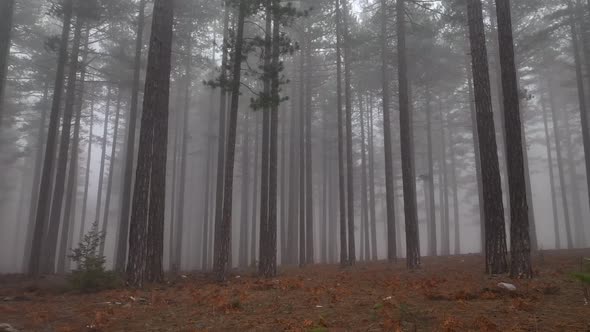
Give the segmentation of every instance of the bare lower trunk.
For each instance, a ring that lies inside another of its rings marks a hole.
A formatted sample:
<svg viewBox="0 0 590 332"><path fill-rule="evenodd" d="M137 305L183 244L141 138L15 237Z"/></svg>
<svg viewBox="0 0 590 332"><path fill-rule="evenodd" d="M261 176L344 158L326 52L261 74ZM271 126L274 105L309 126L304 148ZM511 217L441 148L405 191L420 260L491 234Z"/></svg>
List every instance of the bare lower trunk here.
<svg viewBox="0 0 590 332"><path fill-rule="evenodd" d="M468 22L470 39L474 85L474 92L477 116L477 126L479 137L480 154L482 169L484 208L486 220L485 225L485 233L486 273L498 274L507 272L505 228L500 175L492 107L489 73L481 0L467 1Z"/></svg>
<svg viewBox="0 0 590 332"><path fill-rule="evenodd" d="M65 73L65 65L67 61L67 50L73 7L73 0L66 0L63 6L64 10L63 26L61 36L59 53L54 87L53 102L52 102L45 154L38 199L32 244L28 267L28 273L33 276L38 276L40 268L40 260L42 253L42 242L46 225L48 221L49 208L51 191L53 186L52 180L54 169L55 154L59 122L59 111L63 89Z"/></svg>

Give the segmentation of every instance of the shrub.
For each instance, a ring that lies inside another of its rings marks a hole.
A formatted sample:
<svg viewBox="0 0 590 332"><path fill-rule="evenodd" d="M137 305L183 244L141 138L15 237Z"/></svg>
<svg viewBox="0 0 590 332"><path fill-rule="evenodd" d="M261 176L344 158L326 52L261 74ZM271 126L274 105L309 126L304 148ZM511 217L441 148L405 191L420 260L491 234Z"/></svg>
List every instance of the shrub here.
<svg viewBox="0 0 590 332"><path fill-rule="evenodd" d="M77 267L69 277L69 281L73 289L83 292L94 292L102 290L115 288L120 285L119 279L115 273L105 269L106 258L99 254L99 248L105 239L105 233L98 230L98 224L96 221L92 226L91 230L84 236L82 242L79 243L78 248L72 249L72 253L69 257L76 263Z"/></svg>

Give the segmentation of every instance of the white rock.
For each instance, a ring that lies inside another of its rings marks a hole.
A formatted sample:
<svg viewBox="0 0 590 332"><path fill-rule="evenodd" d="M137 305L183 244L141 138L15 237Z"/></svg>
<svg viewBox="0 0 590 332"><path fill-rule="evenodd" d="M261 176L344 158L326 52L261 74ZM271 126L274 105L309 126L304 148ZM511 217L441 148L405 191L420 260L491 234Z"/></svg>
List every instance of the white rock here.
<svg viewBox="0 0 590 332"><path fill-rule="evenodd" d="M502 288L511 291L516 291L516 289L517 289L515 285L509 283L505 283L501 282L502 283L498 283L497 287Z"/></svg>
<svg viewBox="0 0 590 332"><path fill-rule="evenodd" d="M0 323L0 332L18 332L20 331L16 329L9 324L5 323Z"/></svg>

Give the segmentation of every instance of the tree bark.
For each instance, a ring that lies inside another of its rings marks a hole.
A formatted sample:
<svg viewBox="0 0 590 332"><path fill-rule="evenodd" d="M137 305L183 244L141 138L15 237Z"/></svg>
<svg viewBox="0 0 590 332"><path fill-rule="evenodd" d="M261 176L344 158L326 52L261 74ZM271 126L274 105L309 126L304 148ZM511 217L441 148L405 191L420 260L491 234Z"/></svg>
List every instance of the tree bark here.
<svg viewBox="0 0 590 332"><path fill-rule="evenodd" d="M351 40L349 34L348 18L349 14L347 0L341 0L343 12L342 18L344 47L344 69L345 91L345 110L346 118L345 122L346 130L346 160L347 176L346 180L347 188L347 202L348 240L348 265L354 265L356 261L355 236L354 191L353 145L352 116L352 82L351 84L352 69Z"/></svg>
<svg viewBox="0 0 590 332"><path fill-rule="evenodd" d="M511 224L510 228L511 254L511 269L510 273L512 277L527 278L532 278L532 269L530 259L530 249L529 216L526 189L523 149L522 143L522 129L520 113L520 108L516 68L514 57L514 45L512 33L512 26L509 0L496 0L498 27L500 59L502 72L502 87L504 98L504 116L507 141L521 143L507 145L508 173L510 193L510 208Z"/></svg>
<svg viewBox="0 0 590 332"><path fill-rule="evenodd" d="M66 192L66 199L64 209L63 225L68 225L68 227L62 227L61 238L68 241L61 241L58 253L57 270L58 273L64 273L66 269L67 250L72 248L74 240L73 238L74 222L76 215L77 187L78 180L81 119L84 100L85 82L89 49L89 39L90 29L87 27L84 39L84 52L82 58L82 65L80 68L80 82L77 88L75 124L73 138L69 168L68 169L68 182Z"/></svg>
<svg viewBox="0 0 590 332"><path fill-rule="evenodd" d="M374 262L378 260L377 245L376 217L375 204L375 160L374 155L375 151L374 146L374 137L373 104L372 95L370 95L369 102L369 149L369 206L370 222L371 242L371 258Z"/></svg>
<svg viewBox="0 0 590 332"><path fill-rule="evenodd" d="M241 191L241 204L240 210L241 214L240 221L240 250L238 259L240 268L246 268L248 265L248 249L249 248L248 237L249 233L248 228L249 208L250 186L249 188L250 178L250 162L249 157L250 149L249 145L250 141L249 128L249 112L246 112L242 129L242 153L241 160L242 168Z"/></svg>
<svg viewBox="0 0 590 332"><path fill-rule="evenodd" d="M467 6L474 87L480 154L482 169L484 208L486 218L485 225L486 241L485 245L486 261L486 272L492 274L499 274L507 272L505 227L500 175L492 107L488 62L482 11L481 0L467 1Z"/></svg>
<svg viewBox="0 0 590 332"><path fill-rule="evenodd" d="M456 162L456 143L453 138L453 126L449 123L450 130L447 131L448 135L448 140L450 145L451 173L451 180L453 192L453 200L454 222L454 254L458 256L461 252L460 239L461 236L460 231L460 217L458 193L457 173Z"/></svg>
<svg viewBox="0 0 590 332"><path fill-rule="evenodd" d="M559 120L552 89L553 85L550 80L548 84L549 96L549 101L553 126L555 140L556 142L556 154L560 186L565 225L567 242L567 249L573 249L573 241L571 231L571 224L569 212L569 207L567 195L567 189L563 164L563 160L561 146L561 135L559 127ZM558 241L557 245L560 249L560 238L557 236ZM555 234L559 236L559 233Z"/></svg>
<svg viewBox="0 0 590 332"><path fill-rule="evenodd" d="M336 46L337 78L336 87L337 108L338 146L338 169L339 179L338 183L339 187L340 237L340 264L343 266L348 264L347 224L345 183L344 148L343 115L342 117L342 79L341 75L342 71L342 56L341 51L342 37L340 0L335 0L336 28L337 45Z"/></svg>
<svg viewBox="0 0 590 332"><path fill-rule="evenodd" d="M11 35L13 24L13 20L15 0L4 0L0 5L0 12L5 13L3 18L0 22L0 125L2 124L2 120L4 113L4 99L7 74L9 53L11 46Z"/></svg>
<svg viewBox="0 0 590 332"><path fill-rule="evenodd" d="M145 279L155 282L162 281L163 228L164 216L167 134L169 90L170 79L173 14L173 1L155 0L150 42L146 80L144 94L143 107L135 185L130 223L129 248L127 271L127 282L133 287L142 287ZM154 144L155 136L159 139Z"/></svg>
<svg viewBox="0 0 590 332"><path fill-rule="evenodd" d="M70 59L68 75L67 89L65 101L65 107L62 122L62 126L57 164L57 171L53 191L48 230L46 236L43 254L44 265L43 272L50 274L55 273L56 253L58 246L59 231L62 212L65 184L67 168L68 156L70 145L70 134L75 105L77 72L78 72L78 59L80 46L82 27L83 23L78 16L75 26L75 30ZM62 227L67 229L67 225L65 222ZM60 241L67 241L64 237Z"/></svg>
<svg viewBox="0 0 590 332"><path fill-rule="evenodd" d="M68 41L70 33L70 26L72 18L73 4L73 0L66 0L64 4L64 15L56 73L53 98L50 116L50 121L47 134L48 134L45 152L44 162L38 199L32 244L28 267L29 274L36 277L39 275L40 267L40 261L42 253L42 244L45 227L48 222L49 207L51 191L53 184L52 178L53 174L59 121L59 112L64 83L65 69L65 65L67 61L67 55Z"/></svg>
<svg viewBox="0 0 590 332"><path fill-rule="evenodd" d="M556 195L553 160L552 154L551 143L551 137L548 126L548 114L543 94L540 99L543 115L543 119L545 135L545 142L547 150L548 165L551 194L552 209L554 225L554 232L556 249L560 249L560 239L559 220L557 206Z"/></svg>
<svg viewBox="0 0 590 332"><path fill-rule="evenodd" d="M97 192L97 196L95 218L94 222L100 225L103 188L104 180L104 169L105 169L108 135L108 128L110 112L112 95L112 87L109 85L108 89L106 105L104 116L103 134L102 139L101 158L99 174L99 179ZM106 231L106 225L101 226L102 231Z"/></svg>
<svg viewBox="0 0 590 332"><path fill-rule="evenodd" d="M381 56L382 64L381 68L382 74L383 133L384 137L385 175L386 201L387 235L387 253L389 262L394 262L397 257L396 231L395 210L395 190L394 186L393 153L390 113L390 86L388 62L389 56L388 52L387 29L387 22L388 18L387 11L387 4L386 0L381 0Z"/></svg>
<svg viewBox="0 0 590 332"><path fill-rule="evenodd" d="M449 186L447 160L447 135L446 120L443 114L442 107L442 102L439 98L439 110L440 122L441 138L440 136L441 143L440 160L439 171L441 175L440 179L442 180L439 185L440 189L441 221L441 251L442 255L446 256L450 254L450 223L449 200Z"/></svg>
<svg viewBox="0 0 590 332"><path fill-rule="evenodd" d="M313 203L313 180L312 157L312 118L314 114L312 104L312 81L313 77L312 66L312 42L309 36L307 38L307 47L305 48L306 66L305 89L306 87L305 98L305 157L306 192L305 196L306 200L306 264L313 264L315 251L314 244L314 223L313 216L314 212Z"/></svg>
<svg viewBox="0 0 590 332"><path fill-rule="evenodd" d="M214 247L217 248L219 239L217 237L221 230L219 228L222 222L223 217L224 195L224 181L225 177L224 173L226 166L225 153L226 155L226 135L227 121L226 117L227 109L227 98L231 83L228 79L229 53L229 31L230 9L230 3L226 0L224 3L224 13L223 42L220 81L221 86L220 91L218 136L217 149L218 147L217 156L215 201L214 222ZM231 99L231 90L230 97Z"/></svg>
<svg viewBox="0 0 590 332"><path fill-rule="evenodd" d="M129 114L129 121L127 131L127 141L126 139L127 152L125 159L123 182L119 223L118 237L116 244L115 270L121 273L125 268L128 247L127 244L129 233L130 205L131 201L131 191L133 180L133 172L135 156L135 148L136 130L138 114L141 61L141 57L143 46L143 34L145 22L145 14L146 0L140 0L137 24L132 88L131 97L131 102Z"/></svg>
<svg viewBox="0 0 590 332"><path fill-rule="evenodd" d="M407 72L406 37L405 14L405 0L397 0L397 12L398 64L400 124L400 132L401 142L404 203L405 226L406 232L406 248L407 268L412 269L419 267L420 263L420 256L416 194L415 167L414 160L412 130L412 119L410 107L409 90L409 86Z"/></svg>
<svg viewBox="0 0 590 332"><path fill-rule="evenodd" d="M90 103L90 109L89 113L90 117L89 131L88 144L88 150L86 162L85 181L81 217L81 222L78 239L81 241L83 237L85 232L86 216L87 212L88 194L89 190L90 170L91 166L92 146L93 137L94 117L94 103L93 99Z"/></svg>
<svg viewBox="0 0 590 332"><path fill-rule="evenodd" d="M112 141L111 148L109 168L107 183L107 190L105 198L105 204L102 227L102 231L106 238L108 231L108 226L110 213L110 207L111 197L115 167L116 156L116 152L119 128L119 124L121 105L122 93L122 89L119 83L118 91L118 95L116 107L115 122ZM100 247L100 256L104 256L105 241L102 241Z"/></svg>
<svg viewBox="0 0 590 332"><path fill-rule="evenodd" d="M432 118L431 95L429 89L426 93L427 100L426 103L426 114L427 148L428 176L427 180L429 193L428 191L427 199L429 208L428 213L428 223L429 227L428 236L428 256L437 256L437 234L435 208L434 176L433 155L432 132Z"/></svg>
<svg viewBox="0 0 590 332"><path fill-rule="evenodd" d="M35 162L30 201L29 210L28 221L24 246L23 267L26 267L31 253L31 248L34 230L35 221L38 198L40 188L39 187L41 178L42 164L43 163L46 134L47 113L49 93L49 79L47 79L45 83L42 102L40 106L41 116L39 124L38 136L37 137Z"/></svg>
<svg viewBox="0 0 590 332"><path fill-rule="evenodd" d="M359 112L361 128L361 198L361 213L363 217L363 222L361 226L363 230L363 255L361 255L364 261L369 261L370 259L369 213L368 208L369 203L368 200L367 168L367 151L365 135L365 112L362 101L363 101L362 93L359 97Z"/></svg>
<svg viewBox="0 0 590 332"><path fill-rule="evenodd" d="M214 267L215 276L218 281L225 281L227 277L228 265L230 253L231 232L233 187L233 178L235 151L236 134L240 87L243 43L244 31L244 24L248 2L242 0L240 1L236 34L231 86L231 103L230 107L226 155L225 162L223 201L223 212L221 221L218 232L216 232Z"/></svg>

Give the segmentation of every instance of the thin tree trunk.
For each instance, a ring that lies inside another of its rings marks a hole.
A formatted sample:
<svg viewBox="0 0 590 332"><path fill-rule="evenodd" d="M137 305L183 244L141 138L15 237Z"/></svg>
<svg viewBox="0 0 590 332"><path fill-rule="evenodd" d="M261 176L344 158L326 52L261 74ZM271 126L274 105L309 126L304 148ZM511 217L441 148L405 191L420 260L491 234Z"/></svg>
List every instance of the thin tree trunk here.
<svg viewBox="0 0 590 332"><path fill-rule="evenodd" d="M551 146L551 138L548 126L548 114L543 94L540 98L541 106L543 113L543 119L545 134L545 142L547 150L548 165L551 194L552 209L554 226L554 232L556 249L559 249L561 245L560 242L560 236L559 223L558 210L556 198L555 180L554 176L552 151Z"/></svg>
<svg viewBox="0 0 590 332"><path fill-rule="evenodd" d="M344 147L343 119L342 112L342 80L341 76L342 70L342 58L341 51L342 37L340 0L335 0L336 26L337 46L336 44L337 78L336 87L337 108L338 146L338 169L339 179L338 183L339 187L340 235L340 264L343 266L348 264L347 223L345 186Z"/></svg>
<svg viewBox="0 0 590 332"><path fill-rule="evenodd" d="M122 93L121 85L119 85L118 90L118 95L116 107L115 122L111 147L109 170L107 184L107 190L105 198L105 204L102 227L102 231L106 238L108 231L108 227L110 212L111 193L112 193L113 180L115 168L116 154L118 136L121 105ZM100 256L104 256L105 241L102 241L100 248Z"/></svg>
<svg viewBox="0 0 590 332"><path fill-rule="evenodd" d="M44 88L43 98L40 109L41 113L41 116L39 124L38 136L37 137L35 162L30 201L29 212L26 237L24 247L23 267L26 267L31 253L31 248L34 230L36 211L38 200L40 180L41 180L41 169L43 161L46 135L46 125L48 112L47 112L49 93L49 80L46 80Z"/></svg>
<svg viewBox="0 0 590 332"><path fill-rule="evenodd" d="M132 90L126 141L127 151L125 158L125 162L123 180L123 186L121 198L118 238L116 244L115 270L121 273L124 271L126 262L128 245L130 210L131 198L132 192L133 174L135 155L135 148L136 130L138 114L140 80L141 62L141 57L143 46L143 34L144 28L146 0L140 0L138 14L134 62Z"/></svg>
<svg viewBox="0 0 590 332"><path fill-rule="evenodd" d="M57 164L57 170L52 198L48 230L45 241L45 248L43 254L44 265L43 272L51 274L55 272L56 254L58 247L59 230L61 220L68 159L68 155L70 147L70 135L76 97L76 83L78 67L78 60L83 22L78 16L75 26L75 30L69 67L66 97L65 103ZM68 225L64 224L61 226L67 230ZM68 241L62 237L61 241Z"/></svg>
<svg viewBox="0 0 590 332"><path fill-rule="evenodd" d="M241 191L241 203L240 211L241 209L240 225L240 239L239 266L243 268L248 267L248 250L249 246L248 239L249 232L248 231L249 205L250 187L249 188L250 178L250 162L249 157L250 149L249 145L250 141L249 128L249 112L247 112L243 121L242 134L242 153L241 160L242 168Z"/></svg>
<svg viewBox="0 0 590 332"><path fill-rule="evenodd" d="M441 253L446 256L450 254L450 224L449 201L449 186L447 166L447 139L445 119L442 110L442 103L439 98L439 109L441 138L440 136L442 146L441 151L439 171L442 173L442 182L440 183L441 197Z"/></svg>
<svg viewBox="0 0 590 332"><path fill-rule="evenodd" d="M65 69L65 65L67 61L67 51L73 7L73 0L66 0L64 4L64 14L63 25L60 42L60 46L54 88L53 100L52 102L46 147L45 151L44 164L39 188L39 192L31 251L29 259L28 272L33 276L38 276L40 268L40 261L42 253L42 243L44 232L48 219L51 190L53 186L53 182L52 178L53 174L59 121L59 112L64 83Z"/></svg>
<svg viewBox="0 0 590 332"><path fill-rule="evenodd" d="M88 142L88 151L86 161L85 181L83 199L83 203L81 217L81 222L78 239L81 241L84 235L85 231L86 218L87 210L88 196L89 188L90 170L91 166L92 146L93 137L94 117L94 102L92 99L90 102L90 109L89 113L90 117L89 131Z"/></svg>
<svg viewBox="0 0 590 332"><path fill-rule="evenodd" d="M454 227L454 254L458 256L461 252L460 237L461 237L460 230L460 217L458 193L457 173L456 162L456 158L457 154L456 149L456 143L453 138L453 127L449 124L450 129L447 133L450 146L451 174L451 179L453 194Z"/></svg>
<svg viewBox="0 0 590 332"><path fill-rule="evenodd" d="M85 81L87 66L87 62L89 50L89 39L90 29L87 27L84 39L84 50L81 69L80 82L77 89L75 122L69 169L68 170L68 182L66 192L66 199L64 209L63 225L68 225L68 227L62 227L61 237L63 239L67 238L67 241L61 241L58 253L57 270L58 273L64 273L66 269L67 250L73 245L74 223L76 212L77 182L78 184L80 132L82 111L84 102L84 97Z"/></svg>
<svg viewBox="0 0 590 332"><path fill-rule="evenodd" d="M572 144L572 135L567 112L564 120L565 132L566 156L569 179L569 190L571 194L572 204L573 221L572 230L575 234L573 238L574 243L574 247L582 248L584 239L584 231L582 223L581 203L580 201L576 167L575 164L575 157Z"/></svg>
<svg viewBox="0 0 590 332"><path fill-rule="evenodd" d="M485 224L486 246L486 273L499 274L507 272L505 227L501 184L493 115L489 74L481 0L467 1L467 6L474 86L475 102L476 106L480 153L482 169L484 208L486 219Z"/></svg>
<svg viewBox="0 0 590 332"><path fill-rule="evenodd" d="M349 34L348 18L349 14L347 0L341 0L343 12L342 18L344 46L344 69L345 91L345 110L346 118L345 122L346 130L346 160L347 176L346 180L347 188L347 194L348 246L348 265L354 265L356 261L355 236L354 191L353 145L352 116L352 85L351 81L352 73L351 40Z"/></svg>
<svg viewBox="0 0 590 332"><path fill-rule="evenodd" d="M5 0L0 3L0 12L5 14L0 23L0 125L2 124L2 120L4 113L4 98L7 74L9 53L11 46L11 34L13 23L14 8L15 0Z"/></svg>
<svg viewBox="0 0 590 332"><path fill-rule="evenodd" d="M258 214L258 202L259 192L258 188L259 178L259 158L260 140L259 129L260 121L259 116L255 116L254 119L256 124L254 132L254 146L255 144L253 159L254 172L253 183L253 190L252 195L253 199L252 206L252 216L250 224L250 234L251 238L250 245L250 258L252 266L256 266L257 257L256 252L256 245L257 241L256 234L256 222Z"/></svg>
<svg viewBox="0 0 590 332"><path fill-rule="evenodd" d="M107 96L106 107L104 115L104 120L102 141L100 169L99 172L99 179L97 193L96 209L95 218L94 222L100 225L103 188L104 180L104 172L106 160L106 156L108 132L108 128L110 112L112 95L112 88L113 87L109 86ZM106 231L106 225L104 225L100 228L104 231Z"/></svg>
<svg viewBox="0 0 590 332"><path fill-rule="evenodd" d="M414 160L412 132L412 119L410 107L409 88L407 73L406 38L405 15L405 0L397 0L397 12L398 64L399 94L400 124L400 132L402 152L402 163L404 202L404 209L406 233L406 247L407 267L411 269L417 268L420 264L420 255L416 195L415 169Z"/></svg>
<svg viewBox="0 0 590 332"><path fill-rule="evenodd" d="M387 40L387 22L388 18L387 11L387 4L386 0L381 0L381 37L382 84L383 124L385 167L386 208L387 228L387 257L390 262L395 261L397 256L396 231L395 214L395 190L394 186L393 153L390 113L390 87L388 61L389 58Z"/></svg>
<svg viewBox="0 0 590 332"><path fill-rule="evenodd" d="M378 260L377 246L376 215L375 206L376 202L375 197L375 160L374 155L375 151L374 146L374 139L373 104L372 95L370 95L369 102L369 172L369 205L371 240L371 258L374 262Z"/></svg>
<svg viewBox="0 0 590 332"><path fill-rule="evenodd" d="M181 118L179 114L175 114L174 139L172 162L172 176L171 195L170 206L176 206L177 197L177 185L178 181L177 166L178 157L180 146L179 141L181 133L179 129L181 126ZM176 209L172 208L170 212L169 243L169 263L170 269L173 274L177 273L180 269L175 257L176 253L175 238L175 231Z"/></svg>
<svg viewBox="0 0 590 332"><path fill-rule="evenodd" d="M224 3L224 13L223 42L220 81L220 90L218 140L217 147L218 147L217 156L215 201L214 222L214 247L217 248L219 243L218 234L220 234L220 227L223 217L224 195L224 181L225 177L224 173L226 166L225 153L226 155L226 136L227 118L226 120L228 91L231 83L228 81L229 51L228 45L229 39L230 3L226 0ZM231 97L232 91L229 91ZM218 248L213 250L217 252Z"/></svg>
<svg viewBox="0 0 590 332"><path fill-rule="evenodd" d="M428 244L428 256L437 256L437 234L435 208L434 174L432 136L432 120L431 95L429 89L426 93L427 100L426 103L426 120L427 142L428 176L427 180L429 193L428 192L427 199L429 208L428 213L429 237Z"/></svg>
<svg viewBox="0 0 590 332"><path fill-rule="evenodd" d="M260 221L259 252L259 274L263 275L263 271L267 268L267 257L268 229L269 215L269 192L270 150L270 101L264 99L270 97L270 68L272 41L271 42L272 17L271 0L265 0L265 23L266 21L264 47L262 55L264 57L263 64L263 105L262 114L263 118L262 133L262 150L261 173L260 196Z"/></svg>
<svg viewBox="0 0 590 332"><path fill-rule="evenodd" d="M171 207L177 210L176 219L171 221L175 224L174 230L175 234L175 263L177 268L181 270L182 262L182 249L183 243L185 202L186 180L188 152L187 151L189 140L189 112L191 103L192 65L192 56L186 56L185 63L185 83L183 114L180 160L180 167L179 188L177 193L178 197L178 201L176 206ZM187 49L192 53L192 34L194 26L191 20L190 29L187 38L188 38Z"/></svg>
<svg viewBox="0 0 590 332"><path fill-rule="evenodd" d="M368 204L369 206L368 197L367 170L367 152L365 136L365 112L362 101L364 96L360 95L359 98L360 106L359 104L361 129L361 177L361 206L363 221L361 227L364 231L363 236L364 246L362 247L364 251L363 259L366 261L370 260L369 217Z"/></svg>
<svg viewBox="0 0 590 332"><path fill-rule="evenodd" d="M571 231L571 224L569 212L569 206L567 196L567 189L564 172L563 161L561 146L561 138L559 120L552 90L553 86L551 80L548 84L549 96L549 101L551 112L551 120L553 124L554 134L556 145L556 154L560 186L565 225L567 242L567 249L573 249L573 243Z"/></svg>
<svg viewBox="0 0 590 332"><path fill-rule="evenodd" d="M205 168L205 180L204 195L205 199L204 204L203 227L202 236L202 267L204 271L208 271L209 267L209 250L210 216L210 197L212 196L211 179L212 172L211 171L214 160L213 155L214 137L210 130L214 125L214 119L213 115L214 111L214 106L212 102L209 112L208 126L206 130L207 148L207 164Z"/></svg>
<svg viewBox="0 0 590 332"><path fill-rule="evenodd" d="M303 36L302 49L300 56L299 73L299 86L298 91L299 95L299 111L298 128L299 134L298 138L299 142L299 221L299 266L301 267L305 265L306 261L306 252L305 211L306 200L305 199L306 190L305 165L305 58L304 54L306 45L305 44L305 36Z"/></svg>
<svg viewBox="0 0 590 332"><path fill-rule="evenodd" d="M312 158L312 118L314 114L312 104L312 82L313 78L312 65L312 48L311 39L308 38L305 50L306 64L306 76L305 80L306 84L305 101L305 160L306 192L305 196L306 200L306 264L313 264L315 251L314 244L314 227L313 214L314 210L313 205L313 181Z"/></svg>
<svg viewBox="0 0 590 332"><path fill-rule="evenodd" d="M244 30L244 24L248 2L241 0L239 8L235 45L234 59L239 59L233 63L231 88L231 103L229 117L227 144L225 163L223 201L223 213L218 233L216 232L214 268L215 276L218 281L224 281L227 277L228 264L230 255L231 229L232 213L233 179L235 152L236 133L239 102L239 93L240 87Z"/></svg>

